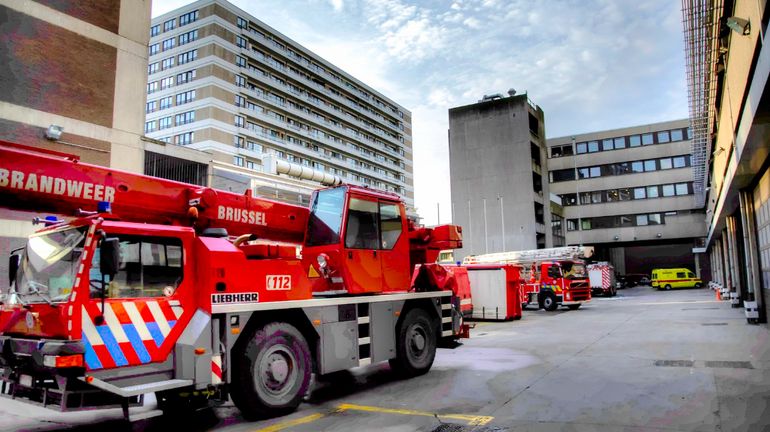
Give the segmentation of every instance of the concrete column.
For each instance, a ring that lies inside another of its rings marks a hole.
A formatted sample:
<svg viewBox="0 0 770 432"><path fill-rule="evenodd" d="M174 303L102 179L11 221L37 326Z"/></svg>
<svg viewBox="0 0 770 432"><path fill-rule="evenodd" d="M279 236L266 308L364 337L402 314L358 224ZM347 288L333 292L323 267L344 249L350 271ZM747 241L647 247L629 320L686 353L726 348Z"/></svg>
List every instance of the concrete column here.
<svg viewBox="0 0 770 432"><path fill-rule="evenodd" d="M739 199L742 221L742 230L745 255L745 265L747 273L746 281L747 283L745 300L750 301L756 301L759 314L758 322L763 323L767 322L766 315L765 302L762 293L759 270L760 269L758 253L758 239L756 227L756 216L754 212L754 205L753 194L749 191L742 190L739 195Z"/></svg>
<svg viewBox="0 0 770 432"><path fill-rule="evenodd" d="M741 297L742 290L739 263L738 241L737 222L735 216L730 216L726 218L727 230L729 259L730 267L729 266L731 285L731 292L735 292ZM734 308L737 305L733 304Z"/></svg>

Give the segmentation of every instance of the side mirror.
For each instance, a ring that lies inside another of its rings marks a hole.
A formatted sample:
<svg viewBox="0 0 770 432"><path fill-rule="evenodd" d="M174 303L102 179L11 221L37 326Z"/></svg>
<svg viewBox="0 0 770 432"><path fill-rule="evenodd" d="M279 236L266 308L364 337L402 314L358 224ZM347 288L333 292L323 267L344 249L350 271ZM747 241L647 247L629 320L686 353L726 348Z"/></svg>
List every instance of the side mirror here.
<svg viewBox="0 0 770 432"><path fill-rule="evenodd" d="M16 278L17 273L21 263L21 255L17 254L13 254L9 256L9 263L8 267L9 275L9 284L12 285Z"/></svg>
<svg viewBox="0 0 770 432"><path fill-rule="evenodd" d="M100 271L103 276L110 276L111 280L118 272L120 260L119 238L103 238L100 247Z"/></svg>

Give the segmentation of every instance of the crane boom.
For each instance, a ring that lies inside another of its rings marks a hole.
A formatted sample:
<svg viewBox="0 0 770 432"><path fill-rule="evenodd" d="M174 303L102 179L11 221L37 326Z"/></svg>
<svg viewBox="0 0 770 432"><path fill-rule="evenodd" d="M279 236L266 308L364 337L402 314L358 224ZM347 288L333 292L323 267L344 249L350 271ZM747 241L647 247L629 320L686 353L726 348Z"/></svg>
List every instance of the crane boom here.
<svg viewBox="0 0 770 432"><path fill-rule="evenodd" d="M302 243L309 213L308 208L252 196L250 189L240 194L117 170L81 162L77 157L7 142L0 141L0 206L70 215L79 210L96 210L98 202L108 202L114 214L123 220L172 225L194 226L199 230L211 227L225 228L230 235L253 234L262 239Z"/></svg>
<svg viewBox="0 0 770 432"><path fill-rule="evenodd" d="M594 248L589 246L569 246L554 248L517 251L512 251L471 256L465 257L464 264L500 263L521 264L528 264L548 260L577 260L586 258L590 258L593 254Z"/></svg>

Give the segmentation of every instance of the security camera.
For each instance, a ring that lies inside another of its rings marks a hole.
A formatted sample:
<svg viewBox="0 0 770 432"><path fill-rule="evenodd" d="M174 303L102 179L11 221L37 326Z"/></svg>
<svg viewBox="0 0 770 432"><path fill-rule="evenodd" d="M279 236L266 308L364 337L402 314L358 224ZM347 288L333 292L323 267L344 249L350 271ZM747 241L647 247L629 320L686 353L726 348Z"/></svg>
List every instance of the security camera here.
<svg viewBox="0 0 770 432"><path fill-rule="evenodd" d="M729 28L738 33L744 35L750 35L750 23L748 20L737 17L728 17L726 24Z"/></svg>
<svg viewBox="0 0 770 432"><path fill-rule="evenodd" d="M51 124L46 130L45 133L45 138L46 138L53 141L57 141L60 139L63 132L63 127L61 126Z"/></svg>

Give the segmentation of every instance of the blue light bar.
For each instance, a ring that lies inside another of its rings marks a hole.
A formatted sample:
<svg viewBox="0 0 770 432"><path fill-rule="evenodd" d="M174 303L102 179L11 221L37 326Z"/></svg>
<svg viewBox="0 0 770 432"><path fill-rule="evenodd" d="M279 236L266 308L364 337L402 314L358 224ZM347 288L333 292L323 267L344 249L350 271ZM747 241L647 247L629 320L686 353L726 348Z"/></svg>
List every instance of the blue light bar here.
<svg viewBox="0 0 770 432"><path fill-rule="evenodd" d="M111 213L111 207L110 202L104 201L99 201L97 207L97 211L100 213Z"/></svg>

